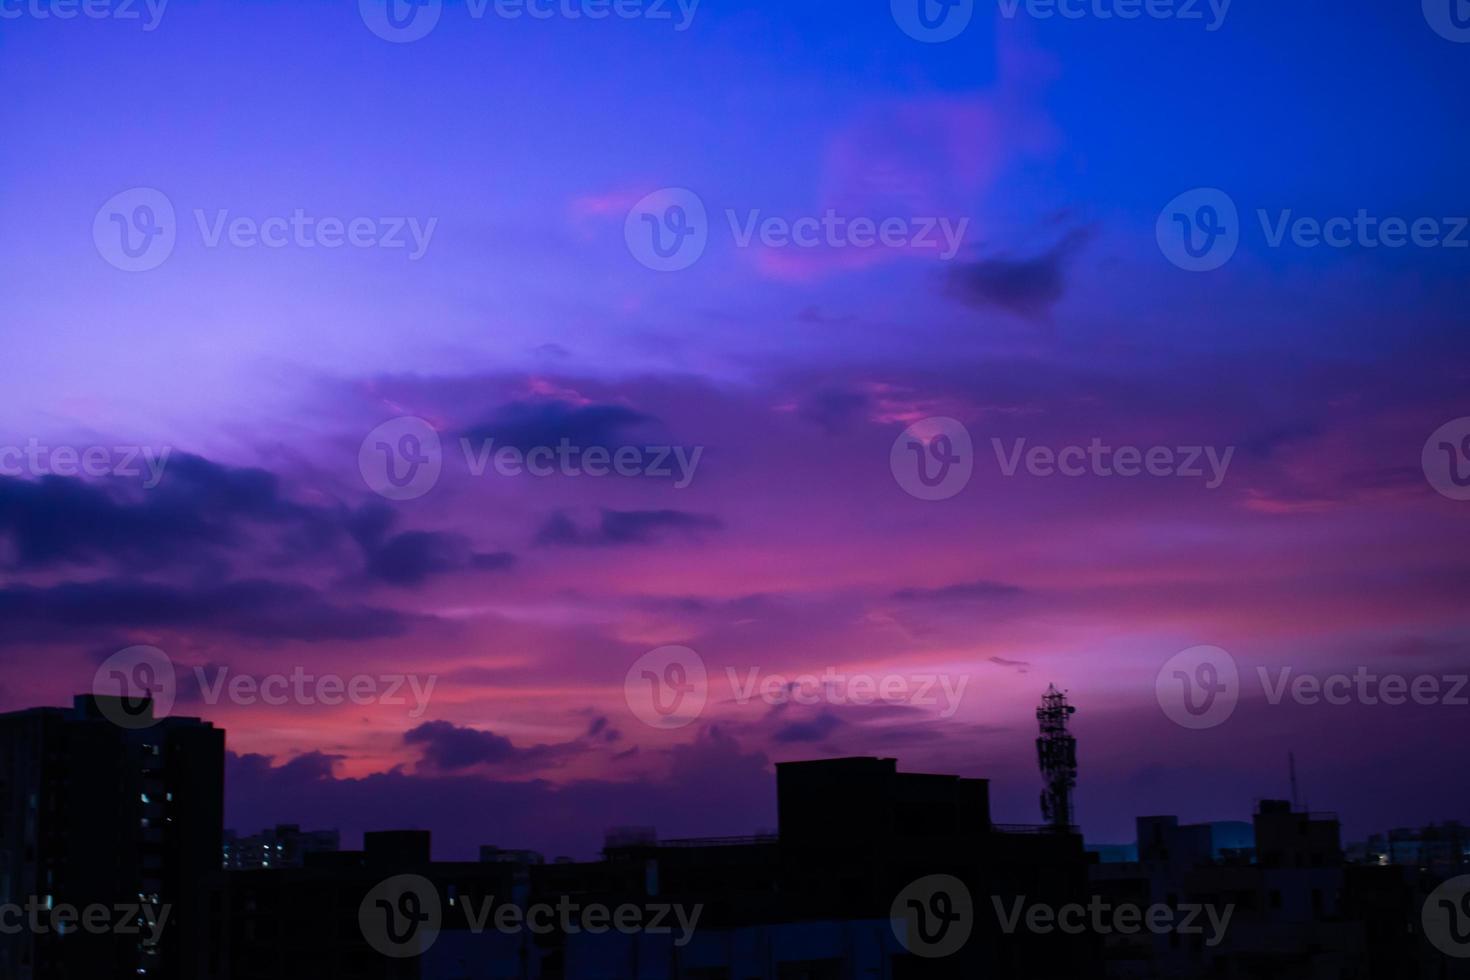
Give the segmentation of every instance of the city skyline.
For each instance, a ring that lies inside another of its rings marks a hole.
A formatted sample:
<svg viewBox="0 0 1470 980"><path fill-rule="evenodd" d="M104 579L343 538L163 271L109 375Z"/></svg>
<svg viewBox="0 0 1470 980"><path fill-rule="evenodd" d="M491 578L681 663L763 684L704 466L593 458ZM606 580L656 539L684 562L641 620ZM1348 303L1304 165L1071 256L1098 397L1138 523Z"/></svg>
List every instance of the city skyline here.
<svg viewBox="0 0 1470 980"><path fill-rule="evenodd" d="M1254 800L1290 798L1289 754L1304 801L1342 814L1347 839L1465 816L1470 788L1443 771L1466 711L1470 405L1467 401L1470 111L1457 85L1469 56L1459 0L1401 5L1157 3L1130 0L748 4L600 0L124 3L0 0L0 168L0 326L9 360L0 425L0 713L54 704L119 683L169 687L171 711L227 729L225 807L229 827L428 828L445 853L469 859L481 844L595 855L607 825L655 825L669 837L742 835L775 825L775 766L808 758L895 757L906 770L991 779L997 822L1039 823L1034 709L1048 683L1070 693L1080 769L1072 806L1090 841L1128 841L1138 814L1176 812L1186 822L1248 819Z"/></svg>

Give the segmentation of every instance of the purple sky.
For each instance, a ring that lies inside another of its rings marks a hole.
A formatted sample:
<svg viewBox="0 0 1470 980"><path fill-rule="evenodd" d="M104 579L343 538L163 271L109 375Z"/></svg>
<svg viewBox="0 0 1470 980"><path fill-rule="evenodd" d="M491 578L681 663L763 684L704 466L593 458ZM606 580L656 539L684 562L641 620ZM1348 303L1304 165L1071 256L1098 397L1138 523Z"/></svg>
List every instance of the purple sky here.
<svg viewBox="0 0 1470 980"><path fill-rule="evenodd" d="M611 824L655 824L665 836L741 833L775 825L773 762L845 754L895 755L903 768L990 776L997 820L1038 822L1034 707L1049 681L1071 691L1080 746L1078 815L1091 840L1131 840L1134 815L1172 811L1189 820L1246 818L1255 798L1284 795L1289 750L1312 808L1341 811L1349 835L1467 814L1467 789L1445 769L1470 716L1461 704L1306 703L1259 680L1368 671L1454 684L1466 657L1470 512L1437 445L1470 436L1469 213L1470 49L1429 5L1234 4L1198 19L1054 17L980 4L959 36L933 44L904 32L904 3L702 4L630 4L639 17L512 19L449 0L424 38L392 43L373 3L169 2L159 15L56 18L56 0L27 0L0 20L0 320L9 368L0 397L2 709L65 701L117 650L147 643L170 658L177 712L207 716L230 732L229 822L247 831L279 820L360 830L428 826L446 857L488 842L589 856ZM460 442L670 450L671 476L474 475ZM260 679L294 672L434 681L427 704L263 704L209 690L219 676ZM1243 679L1230 717L1197 730L1170 721L1155 684L1170 657L1201 644L1228 650ZM1229 462L1202 477L1005 472L1017 446L1054 453L1094 443ZM640 721L638 658L669 643L695 650L708 675L703 713L678 729ZM405 417L439 435L441 473L427 493L389 500L371 471L380 425ZM943 500L914 495L905 428L933 436L951 418L970 436L969 482ZM908 685L885 702L768 703L733 684L827 671ZM1213 271L1188 271L1169 229L1225 199L1236 250ZM697 200L705 215L684 269L651 269L648 230ZM169 453L158 480L117 472L131 447ZM105 449L108 473L70 475L60 447ZM831 215L846 229L807 246L779 230ZM890 223L895 239L862 246L857 222ZM1302 218L1335 225L1345 245L1316 244ZM1393 248L1390 217L1417 231Z"/></svg>

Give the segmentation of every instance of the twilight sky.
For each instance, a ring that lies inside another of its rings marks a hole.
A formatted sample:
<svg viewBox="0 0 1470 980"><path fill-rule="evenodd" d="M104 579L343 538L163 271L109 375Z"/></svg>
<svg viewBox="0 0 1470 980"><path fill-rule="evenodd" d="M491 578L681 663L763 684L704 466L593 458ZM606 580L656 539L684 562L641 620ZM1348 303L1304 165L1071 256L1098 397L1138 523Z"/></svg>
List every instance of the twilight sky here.
<svg viewBox="0 0 1470 980"><path fill-rule="evenodd" d="M1470 811L1470 789L1445 772L1470 718L1459 704L1299 703L1258 678L1369 672L1446 680L1469 672L1470 502L1434 489L1432 433L1470 413L1470 192L1470 45L1436 3L1194 3L1200 17L1103 17L1129 0L1071 0L1078 17L1038 17L1037 3L981 2L956 38L922 41L903 1L622 2L628 17L567 17L597 0L560 0L543 19L445 0L426 36L406 41L372 0L92 1L106 16L55 17L66 0L0 0L0 320L8 369L0 393L0 711L69 700L114 652L142 643L164 650L177 673L175 709L229 729L228 823L245 831L283 820L344 830L426 826L444 858L490 843L590 856L608 825L653 824L666 836L744 833L775 825L773 762L849 754L895 755L903 768L991 777L996 820L1038 822L1034 706L1049 681L1072 692L1081 764L1077 814L1091 840L1131 840L1135 814L1244 820L1257 798L1284 795L1290 749L1312 808L1340 811L1348 837ZM428 704L266 705L210 693L217 677L289 675L433 678ZM496 447L675 447L694 464L667 477L473 473L486 438ZM1065 475L1011 462L1019 442L1053 452L1093 444L1230 454L1217 479L1174 476ZM1171 722L1154 683L1172 656L1201 644L1229 651L1243 679L1233 715L1198 730ZM695 650L708 672L705 711L678 729L645 724L624 680L641 656L670 643ZM944 500L906 491L907 426L929 438L939 416L968 432L970 481ZM737 683L828 671L909 684L888 701L741 699ZM387 445L430 429L441 442L437 483L402 500L372 474L382 424ZM1238 248L1218 269L1191 272L1168 228L1225 198ZM899 240L860 245L857 227L798 242L761 221L894 223ZM696 222L698 250L661 271L648 231L676 232L676 213ZM1286 229L1301 217L1354 229L1338 248ZM157 480L124 472L131 447L169 454ZM101 448L109 472L80 473L56 447ZM1436 232L1390 247L1386 218ZM162 230L137 272L133 245Z"/></svg>

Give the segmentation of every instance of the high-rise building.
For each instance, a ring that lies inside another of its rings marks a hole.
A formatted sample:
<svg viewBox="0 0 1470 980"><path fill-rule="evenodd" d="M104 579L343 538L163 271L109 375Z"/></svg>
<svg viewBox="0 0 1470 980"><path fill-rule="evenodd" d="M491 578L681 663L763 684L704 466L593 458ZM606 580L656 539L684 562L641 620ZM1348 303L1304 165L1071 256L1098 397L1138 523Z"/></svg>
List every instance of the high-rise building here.
<svg viewBox="0 0 1470 980"><path fill-rule="evenodd" d="M282 824L253 835L243 837L230 830L225 830L222 857L223 867L227 870L244 870L301 867L306 854L337 852L340 848L340 832L335 830L302 831L298 824Z"/></svg>
<svg viewBox="0 0 1470 980"><path fill-rule="evenodd" d="M196 718L153 719L151 705L130 705L128 725L115 724L121 700L79 695L71 708L37 708L0 715L0 912L8 928L0 930L0 976L17 980L49 980L53 978L203 980L223 974L222 949L211 934L220 924L219 860L222 828L224 732Z"/></svg>

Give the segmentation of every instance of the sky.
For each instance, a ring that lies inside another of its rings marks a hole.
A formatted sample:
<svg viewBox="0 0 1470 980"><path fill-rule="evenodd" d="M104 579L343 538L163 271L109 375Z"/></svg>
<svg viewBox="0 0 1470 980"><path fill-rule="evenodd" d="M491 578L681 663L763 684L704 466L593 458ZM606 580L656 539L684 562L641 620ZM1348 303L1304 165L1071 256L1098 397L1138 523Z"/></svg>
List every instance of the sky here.
<svg viewBox="0 0 1470 980"><path fill-rule="evenodd" d="M611 825L654 825L664 837L750 833L775 826L774 764L842 755L893 756L903 769L989 777L996 821L1039 823L1034 708L1050 682L1070 692L1079 754L1076 817L1091 841L1132 841L1135 815L1246 820L1256 799L1286 796L1291 752L1306 805L1340 813L1347 837L1467 815L1470 791L1445 768L1466 727L1469 474L1470 126L1470 32L1462 5L1092 0L713 2L310 0L0 0L0 324L8 368L0 398L0 711L62 702L119 676L157 680L173 710L228 729L227 822L244 832L281 821L342 829L431 828L438 857L471 857L481 843L590 857ZM338 705L295 691L268 704L258 686L300 675L368 686ZM1388 674L1422 686L1403 704L1377 686Z"/></svg>

